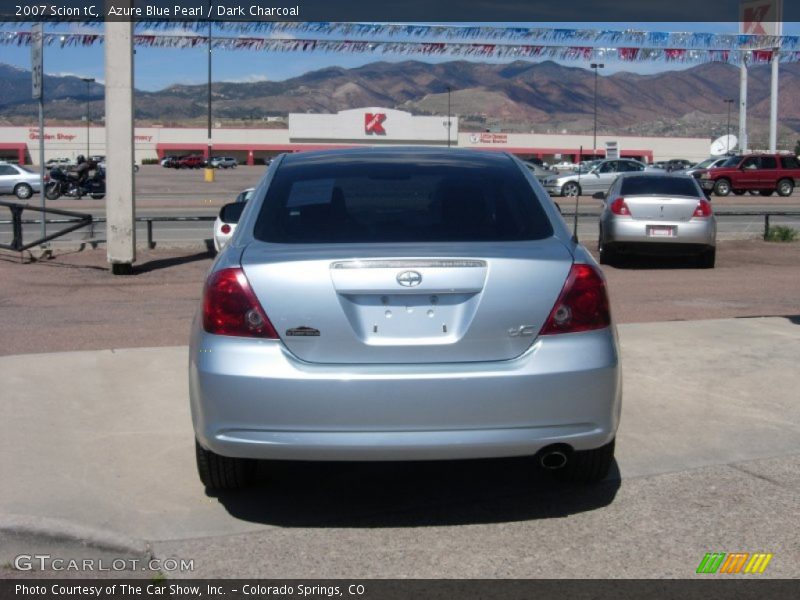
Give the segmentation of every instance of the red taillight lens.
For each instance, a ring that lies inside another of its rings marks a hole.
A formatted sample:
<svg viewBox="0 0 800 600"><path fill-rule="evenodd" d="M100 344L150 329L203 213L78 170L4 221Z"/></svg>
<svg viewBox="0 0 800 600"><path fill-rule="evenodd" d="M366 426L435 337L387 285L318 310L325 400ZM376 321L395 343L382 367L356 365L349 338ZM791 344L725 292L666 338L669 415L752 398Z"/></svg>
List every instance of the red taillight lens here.
<svg viewBox="0 0 800 600"><path fill-rule="evenodd" d="M712 213L711 203L705 199L700 199L696 208L693 214L693 217L698 217L702 218L711 217Z"/></svg>
<svg viewBox="0 0 800 600"><path fill-rule="evenodd" d="M611 203L609 207L612 213L617 215L630 216L630 212L629 208L625 202L624 198L618 197Z"/></svg>
<svg viewBox="0 0 800 600"><path fill-rule="evenodd" d="M599 329L609 326L611 322L609 304L605 283L602 276L594 267L584 264L573 264L562 291L539 335L570 333Z"/></svg>
<svg viewBox="0 0 800 600"><path fill-rule="evenodd" d="M239 268L229 268L215 272L206 282L203 299L203 326L206 332L218 335L277 339L278 335L250 287L244 272Z"/></svg>
<svg viewBox="0 0 800 600"><path fill-rule="evenodd" d="M228 235L231 231L231 226L226 223L222 225L220 229L221 233Z"/></svg>

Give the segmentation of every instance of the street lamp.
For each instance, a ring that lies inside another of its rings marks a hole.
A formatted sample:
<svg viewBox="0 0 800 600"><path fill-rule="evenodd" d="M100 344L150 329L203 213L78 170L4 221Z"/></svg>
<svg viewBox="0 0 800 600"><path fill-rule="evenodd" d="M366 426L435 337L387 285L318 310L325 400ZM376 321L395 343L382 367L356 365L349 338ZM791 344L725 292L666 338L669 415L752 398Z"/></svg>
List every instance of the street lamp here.
<svg viewBox="0 0 800 600"><path fill-rule="evenodd" d="M597 97L598 75L598 70L604 68L604 63L591 63L590 67L594 70L594 123L593 146L593 151L595 158L597 154Z"/></svg>
<svg viewBox="0 0 800 600"><path fill-rule="evenodd" d="M87 134L87 144L86 159L89 160L90 150L90 87L93 82L95 82L95 78L81 78L81 80L87 84L86 112Z"/></svg>
<svg viewBox="0 0 800 600"><path fill-rule="evenodd" d="M726 142L726 155L730 153L730 126L731 110L732 104L736 101L733 99L725 99L724 101L727 105L727 119Z"/></svg>

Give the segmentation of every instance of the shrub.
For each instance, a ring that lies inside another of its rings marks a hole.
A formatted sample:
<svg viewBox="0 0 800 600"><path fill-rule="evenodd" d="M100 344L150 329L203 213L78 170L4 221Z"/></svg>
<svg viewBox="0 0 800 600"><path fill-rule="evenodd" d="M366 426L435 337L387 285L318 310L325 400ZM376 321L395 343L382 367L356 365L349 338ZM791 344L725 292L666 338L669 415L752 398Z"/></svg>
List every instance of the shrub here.
<svg viewBox="0 0 800 600"><path fill-rule="evenodd" d="M779 226L770 227L767 237L767 241L776 242L791 242L796 240L798 236L798 231L788 226Z"/></svg>

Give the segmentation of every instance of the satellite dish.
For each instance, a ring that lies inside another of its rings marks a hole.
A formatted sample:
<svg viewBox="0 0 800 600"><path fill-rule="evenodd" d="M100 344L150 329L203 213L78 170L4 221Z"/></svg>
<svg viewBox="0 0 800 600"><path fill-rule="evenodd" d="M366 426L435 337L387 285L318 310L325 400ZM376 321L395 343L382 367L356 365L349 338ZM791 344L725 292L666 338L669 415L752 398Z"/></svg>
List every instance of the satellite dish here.
<svg viewBox="0 0 800 600"><path fill-rule="evenodd" d="M710 149L710 154L713 156L722 156L734 150L738 144L738 140L735 135L729 134L731 135L723 135L712 143Z"/></svg>

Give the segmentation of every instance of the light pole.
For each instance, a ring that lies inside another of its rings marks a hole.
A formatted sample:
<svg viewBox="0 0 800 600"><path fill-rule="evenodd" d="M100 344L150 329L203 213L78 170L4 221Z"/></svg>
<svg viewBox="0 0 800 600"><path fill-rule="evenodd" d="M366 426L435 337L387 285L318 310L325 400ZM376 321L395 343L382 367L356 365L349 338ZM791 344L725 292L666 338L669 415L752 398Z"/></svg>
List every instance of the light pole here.
<svg viewBox="0 0 800 600"><path fill-rule="evenodd" d="M733 99L725 99L724 101L727 105L727 119L726 142L726 155L730 153L730 126L731 110L732 104L736 101Z"/></svg>
<svg viewBox="0 0 800 600"><path fill-rule="evenodd" d="M447 117L447 147L449 148L451 145L451 87L447 85L447 96L448 100Z"/></svg>
<svg viewBox="0 0 800 600"><path fill-rule="evenodd" d="M95 82L95 78L81 78L81 80L87 84L86 114L87 132L87 144L86 159L89 160L90 150L90 87L93 82Z"/></svg>
<svg viewBox="0 0 800 600"><path fill-rule="evenodd" d="M597 98L598 76L598 70L604 68L604 63L591 63L591 67L594 71L594 123L593 146L593 153L595 158L597 154Z"/></svg>
<svg viewBox="0 0 800 600"><path fill-rule="evenodd" d="M207 141L206 160L204 174L204 180L209 183L213 182L215 178L213 168L211 167L212 149L212 22L208 22L208 45L207 58L208 62L207 67L208 71L207 92ZM211 9L211 3L209 0L209 12Z"/></svg>

